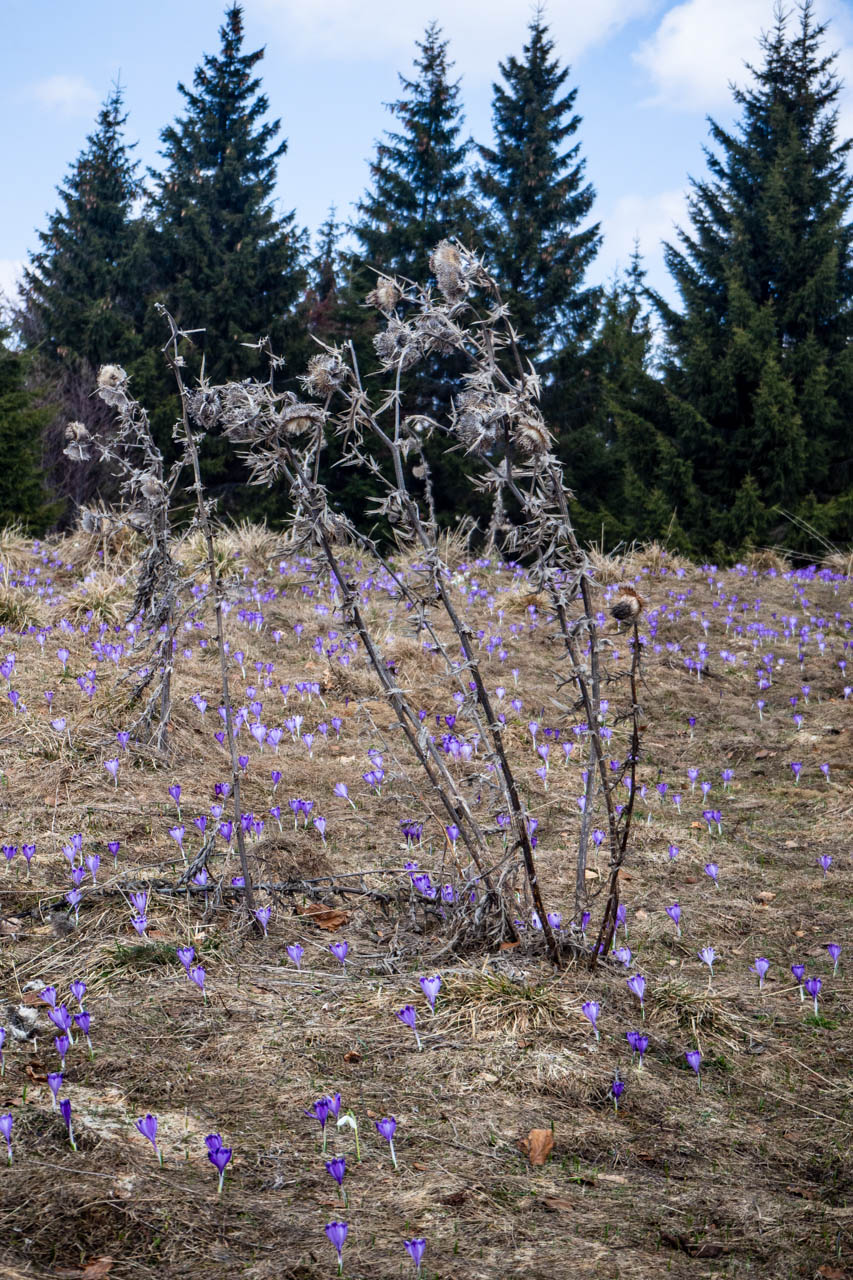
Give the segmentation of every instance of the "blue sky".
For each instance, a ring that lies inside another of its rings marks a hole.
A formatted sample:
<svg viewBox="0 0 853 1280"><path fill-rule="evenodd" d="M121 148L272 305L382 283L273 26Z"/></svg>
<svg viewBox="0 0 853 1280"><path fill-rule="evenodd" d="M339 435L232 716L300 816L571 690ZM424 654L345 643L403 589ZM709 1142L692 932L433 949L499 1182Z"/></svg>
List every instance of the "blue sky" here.
<svg viewBox="0 0 853 1280"><path fill-rule="evenodd" d="M724 124L734 119L729 81L745 82L744 60L758 60L757 37L772 21L772 0L550 0L546 10L556 48L579 91L575 108L584 117L579 137L597 198L593 217L601 221L606 242L588 279L603 282L627 259L635 233L647 260L651 284L670 292L659 243L683 217L688 175L702 175L708 113ZM295 210L300 224L315 232L333 202L345 221L365 187L375 142L392 121L382 104L398 97L397 71L410 73L416 40L433 17L448 35L462 89L468 130L477 140L490 141L491 84L498 74L498 61L513 53L520 55L532 9L527 0L245 0L246 48L267 47L260 69L274 116L279 116L290 147L278 170L281 207ZM156 164L160 130L180 109L177 80L189 82L203 52L216 52L224 0L40 0L4 0L4 41L0 53L0 109L7 124L0 139L5 191L0 207L0 287L8 290L57 200L55 188L80 150L102 99L118 75L127 90L128 134L144 164ZM838 70L849 85L840 104L844 136L853 136L853 6L849 0L816 0L817 15L831 21L827 46L840 52Z"/></svg>

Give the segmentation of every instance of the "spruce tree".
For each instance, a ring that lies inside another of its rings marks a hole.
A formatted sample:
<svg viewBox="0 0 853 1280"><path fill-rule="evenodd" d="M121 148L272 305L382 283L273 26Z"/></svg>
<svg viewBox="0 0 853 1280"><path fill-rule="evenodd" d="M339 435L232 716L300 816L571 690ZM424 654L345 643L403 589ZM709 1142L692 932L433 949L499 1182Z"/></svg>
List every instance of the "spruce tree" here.
<svg viewBox="0 0 853 1280"><path fill-rule="evenodd" d="M526 351L534 362L551 361L565 354L575 355L593 333L600 291L584 285L584 277L601 244L598 224L581 226L589 217L595 197L594 187L584 181L585 165L576 136L582 119L574 112L577 88L565 90L570 68L560 66L541 9L533 18L521 60L512 55L499 67L505 83L493 85L493 147L478 146L481 163L474 180L487 206L488 218L483 232L489 263L495 272Z"/></svg>
<svg viewBox="0 0 853 1280"><path fill-rule="evenodd" d="M815 23L812 0L805 0L791 34L788 16L778 9L772 30L761 38L762 64L751 68L752 84L733 93L742 115L732 132L710 122L715 149L706 149L710 177L693 181L689 210L693 229L678 231L679 246L666 245L666 260L683 300L680 314L657 299L668 332L667 384L701 419L675 434L674 445L691 462L697 485L710 501L713 518L698 535L708 544L713 538L736 539L746 525L766 524L764 508L796 512L804 500L824 536L849 538L851 530L832 516L850 506L837 500L853 486L853 451L849 426L853 409L853 182L847 164L853 142L837 139L839 86L833 56L822 51L826 26Z"/></svg>
<svg viewBox="0 0 853 1280"><path fill-rule="evenodd" d="M58 511L50 503L43 484L41 434L50 413L37 406L27 384L27 367L32 357L6 346L8 332L0 330L0 526L20 522L32 533L41 534Z"/></svg>
<svg viewBox="0 0 853 1280"><path fill-rule="evenodd" d="M421 55L414 60L415 78L399 77L405 96L387 107L400 124L400 132L387 132L370 167L372 187L357 205L359 217L351 229L360 245L358 257L371 272L359 272L360 282L371 288L377 271L422 282L428 269L428 256L441 239L456 236L466 242L471 236L474 212L468 189L466 162L472 143L462 137L463 122L460 83L449 79L453 64L448 60L448 41L442 39L440 27L434 22L427 27L423 41L416 43Z"/></svg>
<svg viewBox="0 0 853 1280"><path fill-rule="evenodd" d="M47 230L38 233L42 248L31 256L31 265L25 273L25 314L22 327L25 339L52 360L70 366L83 360L91 371L106 362L129 362L140 347L138 331L142 313L141 283L143 279L139 225L134 216L134 203L142 193L137 168L123 134L126 120L121 86L115 85L98 114L96 130L88 137L86 147L74 163L64 185L58 189L61 205L49 218Z"/></svg>
<svg viewBox="0 0 853 1280"><path fill-rule="evenodd" d="M161 297L183 327L205 329L197 338L208 375L215 381L248 375L258 360L239 345L269 334L278 352L285 348L295 305L304 290L304 273L301 262L305 234L296 229L294 214L279 215L273 203L278 161L287 151L286 139L275 144L281 128L280 120L266 120L269 103L253 70L264 56L264 49L243 53L243 7L235 3L226 10L219 55L206 55L194 72L193 89L178 85L187 113L161 132L163 171L151 171L154 187L150 203L156 224L156 254Z"/></svg>
<svg viewBox="0 0 853 1280"><path fill-rule="evenodd" d="M157 300L163 301L183 328L204 330L192 338L197 350L189 373L198 373L203 355L205 373L214 383L264 372L262 356L244 345L269 335L274 351L287 356L295 343L299 353L287 363L296 371L304 359L304 345L298 336L297 305L304 295L305 277L302 260L306 236L296 228L294 214L278 214L273 199L278 160L286 153L287 141L278 139L281 121L267 119L268 101L254 72L265 51L244 52L243 10L236 2L226 10L219 55L206 55L195 71L192 88L178 84L186 113L161 132L163 170L150 172L154 185L150 202L154 221L153 254L156 265ZM205 479L231 509L249 502L237 481L244 478L221 442L210 442L206 449ZM158 363L150 364L142 381L147 399L163 399L169 392ZM158 349L164 337L162 322L152 311L147 331L152 350ZM172 408L153 417L164 447L168 443ZM256 513L275 502L254 494L250 507Z"/></svg>
<svg viewBox="0 0 853 1280"><path fill-rule="evenodd" d="M448 43L437 24L431 22L418 46L414 78L399 77L404 96L387 107L400 124L399 130L386 133L370 166L372 187L357 205L358 219L351 228L360 247L349 259L343 307L354 323L351 332L362 369L377 365L370 341L378 330L376 312L362 310L364 296L373 288L378 272L428 284L430 254L442 239L455 237L467 244L474 242L475 208L469 192L466 164L472 143L464 137L460 83L450 79L453 64L448 58ZM472 494L466 458L460 454L448 454L438 442L428 441L426 446L437 512L442 523L454 524L463 512L486 517L488 505ZM406 414L440 414L446 411L465 365L460 357L430 357L402 380L403 407ZM345 503L351 508L360 486L356 477L346 483Z"/></svg>

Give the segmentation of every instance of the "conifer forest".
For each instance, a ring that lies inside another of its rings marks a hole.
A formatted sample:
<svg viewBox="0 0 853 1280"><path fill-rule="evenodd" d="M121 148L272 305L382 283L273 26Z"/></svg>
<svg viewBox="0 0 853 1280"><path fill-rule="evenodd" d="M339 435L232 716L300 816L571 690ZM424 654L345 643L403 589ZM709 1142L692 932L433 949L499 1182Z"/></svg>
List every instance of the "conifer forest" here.
<svg viewBox="0 0 853 1280"><path fill-rule="evenodd" d="M703 167L664 255L673 295L652 287L641 244L606 286L593 283L604 232L587 166L581 93L541 7L493 74L490 137L470 137L450 40L430 21L417 44L349 212L308 230L277 197L297 119L281 122L239 2L213 16L151 168L139 161L122 83L110 86L0 320L0 1277L10 1280L397 1280L844 1280L853 1274L853 1093L850 1071L853 941L853 139L844 137L833 30L806 0L775 12L732 94L734 125L708 118Z"/></svg>

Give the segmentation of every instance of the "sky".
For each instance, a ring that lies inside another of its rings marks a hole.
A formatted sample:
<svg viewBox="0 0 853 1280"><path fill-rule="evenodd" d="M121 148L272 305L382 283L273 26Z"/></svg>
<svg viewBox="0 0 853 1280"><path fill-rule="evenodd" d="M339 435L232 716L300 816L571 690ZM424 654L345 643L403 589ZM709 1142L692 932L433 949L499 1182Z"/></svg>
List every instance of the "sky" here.
<svg viewBox="0 0 853 1280"><path fill-rule="evenodd" d="M689 177L703 177L708 115L726 127L737 118L730 85L749 83L745 62L759 62L758 37L773 21L773 0L548 0L545 10L556 52L578 90L575 109L584 118L576 137L597 195L592 217L601 223L604 244L587 280L605 284L626 261L638 236L652 286L673 298L660 244L684 224ZM455 76L461 77L467 131L476 141L491 143L491 97L500 62L513 53L520 58L533 8L527 0L245 0L245 49L266 48L260 69L273 117L280 117L289 150L279 163L278 201L314 234L333 204L345 223L369 182L368 165L382 132L394 124L384 104L400 97L398 73L411 74L416 42L433 19L449 39ZM7 123L0 137L0 169L6 176L0 210L0 288L9 293L57 202L56 190L91 130L100 103L118 78L125 89L129 136L143 165L157 166L160 130L182 111L177 82L191 83L194 69L205 52L217 52L225 0L50 0L2 0L4 37L0 54L0 110ZM853 3L849 0L815 0L816 17L830 22L826 49L838 52L837 70L847 84L840 103L841 132L853 137Z"/></svg>

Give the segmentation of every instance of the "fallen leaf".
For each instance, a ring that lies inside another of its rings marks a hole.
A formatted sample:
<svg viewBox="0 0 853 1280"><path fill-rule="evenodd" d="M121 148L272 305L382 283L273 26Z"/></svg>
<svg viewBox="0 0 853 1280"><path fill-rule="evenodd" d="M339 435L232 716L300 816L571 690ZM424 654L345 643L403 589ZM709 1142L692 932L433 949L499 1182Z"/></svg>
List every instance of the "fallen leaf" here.
<svg viewBox="0 0 853 1280"><path fill-rule="evenodd" d="M568 1199L556 1197L549 1197L540 1199L540 1203L551 1212L570 1212L575 1210L576 1206Z"/></svg>
<svg viewBox="0 0 853 1280"><path fill-rule="evenodd" d="M296 906L297 914L309 917L313 923L324 930L335 931L341 928L348 923L350 917L348 912L337 909L326 907L321 904L310 903L305 906Z"/></svg>
<svg viewBox="0 0 853 1280"><path fill-rule="evenodd" d="M506 941L501 943L499 948L501 951L505 951L517 948L520 944L518 940L514 941Z"/></svg>
<svg viewBox="0 0 853 1280"><path fill-rule="evenodd" d="M776 754L766 749L761 749L756 752L754 758L757 760L761 760L770 758Z"/></svg>
<svg viewBox="0 0 853 1280"><path fill-rule="evenodd" d="M361 1055L358 1051L352 1050L344 1054L344 1062L355 1064L361 1061Z"/></svg>
<svg viewBox="0 0 853 1280"><path fill-rule="evenodd" d="M43 1083L47 1081L47 1076L41 1064L37 1062L28 1062L25 1067L25 1073L29 1079L35 1083Z"/></svg>
<svg viewBox="0 0 853 1280"><path fill-rule="evenodd" d="M422 1163L418 1162L413 1162L413 1168L419 1171L428 1171L428 1166Z"/></svg>
<svg viewBox="0 0 853 1280"><path fill-rule="evenodd" d="M845 1272L838 1268L824 1264L818 1270L817 1275L824 1280L846 1280L846 1276Z"/></svg>
<svg viewBox="0 0 853 1280"><path fill-rule="evenodd" d="M798 930L796 931L795 932L795 936L800 938L805 936L805 931L803 930Z"/></svg>
<svg viewBox="0 0 853 1280"><path fill-rule="evenodd" d="M700 821L694 821L690 824L692 828L697 829L701 829L703 825Z"/></svg>
<svg viewBox="0 0 853 1280"><path fill-rule="evenodd" d="M620 1185L627 1185L627 1179L623 1175L599 1173L597 1178L601 1182L607 1182Z"/></svg>
<svg viewBox="0 0 853 1280"><path fill-rule="evenodd" d="M597 880L601 878L599 872L593 869L587 868L585 871L585 880Z"/></svg>
<svg viewBox="0 0 853 1280"><path fill-rule="evenodd" d="M109 1274L113 1264L113 1258L105 1256L91 1260L85 1267L81 1275L81 1280L101 1280Z"/></svg>
<svg viewBox="0 0 853 1280"><path fill-rule="evenodd" d="M806 1199L812 1200L816 1198L816 1193L814 1189L807 1187L799 1187L795 1185L787 1185L786 1190L791 1194Z"/></svg>
<svg viewBox="0 0 853 1280"><path fill-rule="evenodd" d="M532 1129L526 1138L521 1141L519 1145L521 1150L528 1158L532 1166L543 1166L554 1147L554 1138L551 1129Z"/></svg>
<svg viewBox="0 0 853 1280"><path fill-rule="evenodd" d="M762 903L768 903L773 901L777 895L773 891L764 890L755 894L755 900Z"/></svg>
<svg viewBox="0 0 853 1280"><path fill-rule="evenodd" d="M527 1049L535 1047L535 1041L530 1039L520 1039L517 1043L517 1047L520 1049Z"/></svg>

